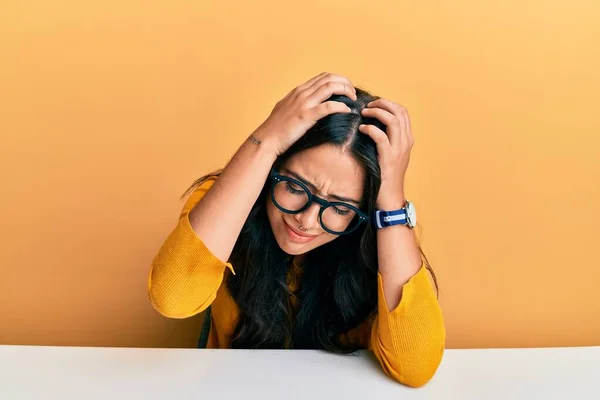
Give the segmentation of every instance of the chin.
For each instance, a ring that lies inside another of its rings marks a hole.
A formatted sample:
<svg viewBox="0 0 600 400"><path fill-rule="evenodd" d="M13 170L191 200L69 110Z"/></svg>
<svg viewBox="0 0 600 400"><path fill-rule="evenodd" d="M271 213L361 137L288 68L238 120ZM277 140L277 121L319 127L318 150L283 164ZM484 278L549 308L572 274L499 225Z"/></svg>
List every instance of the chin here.
<svg viewBox="0 0 600 400"><path fill-rule="evenodd" d="M279 246L286 254L291 255L299 255L303 254L307 252L306 246L289 241L285 238L281 239L280 237L276 237L276 240Z"/></svg>

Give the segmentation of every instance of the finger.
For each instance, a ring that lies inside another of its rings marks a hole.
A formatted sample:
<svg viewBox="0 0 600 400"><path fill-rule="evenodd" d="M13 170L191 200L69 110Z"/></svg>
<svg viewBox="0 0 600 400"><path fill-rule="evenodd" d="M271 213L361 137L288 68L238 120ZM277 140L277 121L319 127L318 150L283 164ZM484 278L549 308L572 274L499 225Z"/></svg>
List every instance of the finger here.
<svg viewBox="0 0 600 400"><path fill-rule="evenodd" d="M303 84L298 87L299 91L303 91L310 87L316 82L322 78L330 74L326 72L322 72L309 80Z"/></svg>
<svg viewBox="0 0 600 400"><path fill-rule="evenodd" d="M346 77L340 75L329 73L325 73L325 74L320 77L320 78L315 80L310 86L313 90L317 88L323 84L329 81L338 81L346 83L352 86L352 82Z"/></svg>
<svg viewBox="0 0 600 400"><path fill-rule="evenodd" d="M403 113L404 111L405 118L403 119L404 123L405 132L407 136L410 145L412 146L414 143L414 139L412 134L412 130L411 126L410 117L408 116L408 112L406 108L404 108Z"/></svg>
<svg viewBox="0 0 600 400"><path fill-rule="evenodd" d="M341 102L337 101L327 101L321 103L315 107L311 109L311 118L314 122L328 115L336 113L348 113L353 112L348 106Z"/></svg>
<svg viewBox="0 0 600 400"><path fill-rule="evenodd" d="M381 108L393 114L399 119L400 125L401 137L407 137L407 140L412 141L412 134L411 130L410 119L406 107L397 104L391 101L386 99L381 98L367 104L367 108Z"/></svg>
<svg viewBox="0 0 600 400"><path fill-rule="evenodd" d="M401 128L400 123L397 117L388 111L380 108L364 108L361 112L363 116L377 119L383 123L387 128L387 136L389 140L391 146L397 146L401 139Z"/></svg>
<svg viewBox="0 0 600 400"><path fill-rule="evenodd" d="M385 132L373 125L365 124L361 124L359 127L359 131L369 136L376 144L379 157L386 157L391 150L391 146L388 138Z"/></svg>
<svg viewBox="0 0 600 400"><path fill-rule="evenodd" d="M373 101L367 104L367 107L370 108L374 107L381 108L395 115L399 116L406 108L395 103L389 100L382 98Z"/></svg>
<svg viewBox="0 0 600 400"><path fill-rule="evenodd" d="M317 104L322 102L326 100L335 94L340 95L344 95L356 101L356 95L355 91L353 87L343 82L335 81L329 81L321 86L317 89L306 99L309 104Z"/></svg>
<svg viewBox="0 0 600 400"><path fill-rule="evenodd" d="M331 82L340 82L352 88L352 96L347 96L356 101L357 99L356 94L356 90L353 85L351 81L347 78L339 75L331 74L327 74L316 81L312 84L310 88L307 89L308 96L312 95L324 85L328 84Z"/></svg>
<svg viewBox="0 0 600 400"><path fill-rule="evenodd" d="M328 74L327 72L323 72L318 75L315 76L306 82L294 88L289 92L287 94L283 99L284 100L292 96L296 96L301 93L305 91L309 88L317 81Z"/></svg>

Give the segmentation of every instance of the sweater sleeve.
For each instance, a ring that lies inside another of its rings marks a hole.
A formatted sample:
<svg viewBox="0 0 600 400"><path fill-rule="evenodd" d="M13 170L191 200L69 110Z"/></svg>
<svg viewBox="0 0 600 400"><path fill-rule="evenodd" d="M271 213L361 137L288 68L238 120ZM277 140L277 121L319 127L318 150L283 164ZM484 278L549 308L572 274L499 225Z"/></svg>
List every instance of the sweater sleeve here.
<svg viewBox="0 0 600 400"><path fill-rule="evenodd" d="M189 219L189 213L206 193L214 183L214 179L209 179L196 189L188 198L184 206L177 224L159 250L152 262L148 279L148 291L151 303L156 310L163 315L172 318L186 318L202 312L212 303L223 280L225 268L229 268L234 273L232 265L222 261L214 256L192 229Z"/></svg>
<svg viewBox="0 0 600 400"><path fill-rule="evenodd" d="M401 300L398 306L392 312L388 309L383 290L382 277L378 273L378 314L371 331L371 347L383 370L387 375L399 382L412 387L423 386L432 378L441 362L444 352L446 335L442 313L434 291L429 279L427 270L423 265L420 270L404 285Z"/></svg>

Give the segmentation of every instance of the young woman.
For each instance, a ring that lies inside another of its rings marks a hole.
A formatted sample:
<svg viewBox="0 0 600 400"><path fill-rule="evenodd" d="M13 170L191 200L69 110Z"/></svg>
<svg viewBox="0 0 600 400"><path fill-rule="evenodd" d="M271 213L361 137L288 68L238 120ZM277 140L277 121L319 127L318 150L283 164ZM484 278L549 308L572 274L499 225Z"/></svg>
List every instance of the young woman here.
<svg viewBox="0 0 600 400"><path fill-rule="evenodd" d="M444 351L445 333L443 318L428 271L435 277L414 235L415 214L413 205L405 199L403 183L413 142L407 110L387 100L374 97L356 87L345 77L323 73L294 89L278 102L270 115L242 145L223 170L198 179L187 192L188 197L177 224L153 260L149 278L149 293L153 306L163 315L174 318L187 318L210 308L207 348L316 349L345 353L361 349L371 349L387 375L408 386L421 386L431 379L438 367Z"/></svg>

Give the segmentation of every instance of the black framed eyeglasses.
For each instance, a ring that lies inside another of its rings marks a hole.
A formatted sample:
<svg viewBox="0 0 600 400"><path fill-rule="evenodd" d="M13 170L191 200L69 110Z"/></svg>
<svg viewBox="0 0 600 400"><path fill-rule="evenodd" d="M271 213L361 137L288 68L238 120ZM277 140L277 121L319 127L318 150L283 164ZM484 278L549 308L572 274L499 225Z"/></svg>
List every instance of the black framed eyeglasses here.
<svg viewBox="0 0 600 400"><path fill-rule="evenodd" d="M271 192L271 198L275 206L283 212L289 214L296 214L308 209L314 201L321 206L319 214L319 221L323 229L331 234L340 235L345 235L350 233L357 229L361 224L369 220L368 215L353 205L343 202L330 202L311 193L304 183L296 179L280 174L274 169L272 169L270 175L272 181Z"/></svg>

